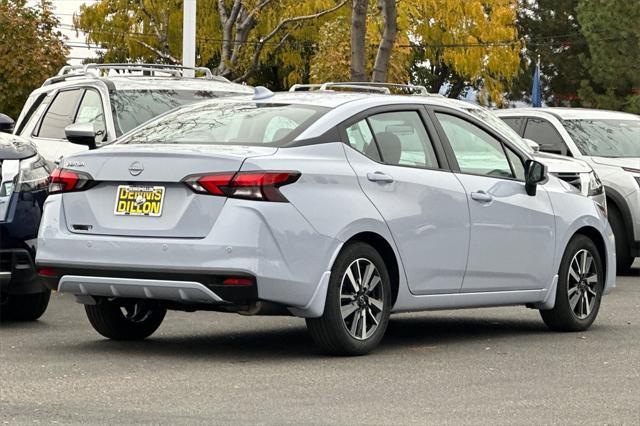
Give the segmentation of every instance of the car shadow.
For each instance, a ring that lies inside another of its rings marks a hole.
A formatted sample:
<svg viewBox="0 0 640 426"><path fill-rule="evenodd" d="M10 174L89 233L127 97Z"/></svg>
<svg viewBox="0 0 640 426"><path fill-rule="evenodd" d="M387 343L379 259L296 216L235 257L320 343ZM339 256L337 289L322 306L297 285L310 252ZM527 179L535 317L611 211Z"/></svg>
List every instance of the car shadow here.
<svg viewBox="0 0 640 426"><path fill-rule="evenodd" d="M104 339L89 340L67 345L57 345L52 349L66 354L75 353L130 357L143 357L156 356L174 358L199 360L203 358L234 363L262 362L298 359L307 359L323 355L315 346L302 321L299 326L266 330L236 332L229 331L187 336L167 336L160 333L140 342L121 342ZM460 344L497 338L527 339L533 335L542 334L552 335L541 321L494 318L483 318L431 316L427 315L417 317L392 317L386 335L374 354L386 354L412 348Z"/></svg>
<svg viewBox="0 0 640 426"><path fill-rule="evenodd" d="M623 273L622 272L618 272L618 276L629 277L640 277L640 261L636 261L634 264L635 267L631 266L633 267L628 271Z"/></svg>

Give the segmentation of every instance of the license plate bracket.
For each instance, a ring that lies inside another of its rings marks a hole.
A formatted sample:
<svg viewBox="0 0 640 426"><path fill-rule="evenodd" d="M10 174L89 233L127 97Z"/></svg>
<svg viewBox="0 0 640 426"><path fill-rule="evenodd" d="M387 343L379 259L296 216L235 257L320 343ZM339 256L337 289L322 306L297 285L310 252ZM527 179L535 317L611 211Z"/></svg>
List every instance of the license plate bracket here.
<svg viewBox="0 0 640 426"><path fill-rule="evenodd" d="M114 215L129 216L138 216L159 217L162 213L165 191L165 186L129 185L118 185L114 210Z"/></svg>

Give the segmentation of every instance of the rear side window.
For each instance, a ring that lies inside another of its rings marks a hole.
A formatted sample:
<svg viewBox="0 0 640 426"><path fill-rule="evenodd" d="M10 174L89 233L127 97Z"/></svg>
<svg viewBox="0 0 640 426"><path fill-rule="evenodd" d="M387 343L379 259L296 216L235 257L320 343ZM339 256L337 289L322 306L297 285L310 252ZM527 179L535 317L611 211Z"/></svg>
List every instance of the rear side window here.
<svg viewBox="0 0 640 426"><path fill-rule="evenodd" d="M78 101L83 91L81 88L76 90L62 91L57 94L44 116L37 134L35 135L41 138L60 139L65 139L65 134L64 129L73 122L75 112Z"/></svg>
<svg viewBox="0 0 640 426"><path fill-rule="evenodd" d="M437 159L430 139L418 112L414 111L400 111L374 115L370 117L369 121L382 155L382 159L386 164L426 168L438 168Z"/></svg>
<svg viewBox="0 0 640 426"><path fill-rule="evenodd" d="M361 120L346 129L347 138L350 146L352 147L366 156L375 161L381 161L380 155L370 128L366 120Z"/></svg>
<svg viewBox="0 0 640 426"><path fill-rule="evenodd" d="M561 136L552 123L545 119L535 118L530 117L527 121L526 128L524 134L524 138L533 140L540 145L540 150L543 151L566 155L568 150Z"/></svg>
<svg viewBox="0 0 640 426"><path fill-rule="evenodd" d="M523 123L526 119L522 117L500 117L501 119L519 135L522 136L522 127Z"/></svg>
<svg viewBox="0 0 640 426"><path fill-rule="evenodd" d="M149 123L133 133L120 143L127 144L212 144L285 146L327 111L327 108L307 105L285 104L272 104L249 102L222 102L210 103L209 102L180 108Z"/></svg>

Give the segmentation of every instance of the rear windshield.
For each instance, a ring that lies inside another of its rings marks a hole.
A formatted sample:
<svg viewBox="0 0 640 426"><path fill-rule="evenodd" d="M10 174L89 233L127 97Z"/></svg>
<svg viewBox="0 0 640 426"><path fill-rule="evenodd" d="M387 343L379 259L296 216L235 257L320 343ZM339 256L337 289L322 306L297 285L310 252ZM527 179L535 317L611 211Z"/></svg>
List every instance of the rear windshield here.
<svg viewBox="0 0 640 426"><path fill-rule="evenodd" d="M640 120L565 120L564 125L582 154L590 156L613 157L640 157Z"/></svg>
<svg viewBox="0 0 640 426"><path fill-rule="evenodd" d="M270 104L247 102L222 102L218 103L210 103L179 109L152 122L135 132L120 143L127 144L215 144L248 145L283 146L290 142L312 123L329 110L325 108L307 105L287 104Z"/></svg>
<svg viewBox="0 0 640 426"><path fill-rule="evenodd" d="M123 134L161 114L177 107L200 101L214 98L247 93L220 92L210 91L180 90L161 89L159 90L117 90L111 94L111 98L116 117L118 127Z"/></svg>

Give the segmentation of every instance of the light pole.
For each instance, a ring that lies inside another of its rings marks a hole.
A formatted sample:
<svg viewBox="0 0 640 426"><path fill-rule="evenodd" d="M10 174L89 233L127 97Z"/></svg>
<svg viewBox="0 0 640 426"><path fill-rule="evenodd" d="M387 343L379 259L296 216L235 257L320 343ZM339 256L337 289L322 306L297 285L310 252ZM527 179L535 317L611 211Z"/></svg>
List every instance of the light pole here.
<svg viewBox="0 0 640 426"><path fill-rule="evenodd" d="M183 45L182 58L183 66L188 67L195 67L196 41L196 0L184 0L183 5ZM190 70L184 70L182 74L186 77L194 77L195 75L194 71Z"/></svg>

